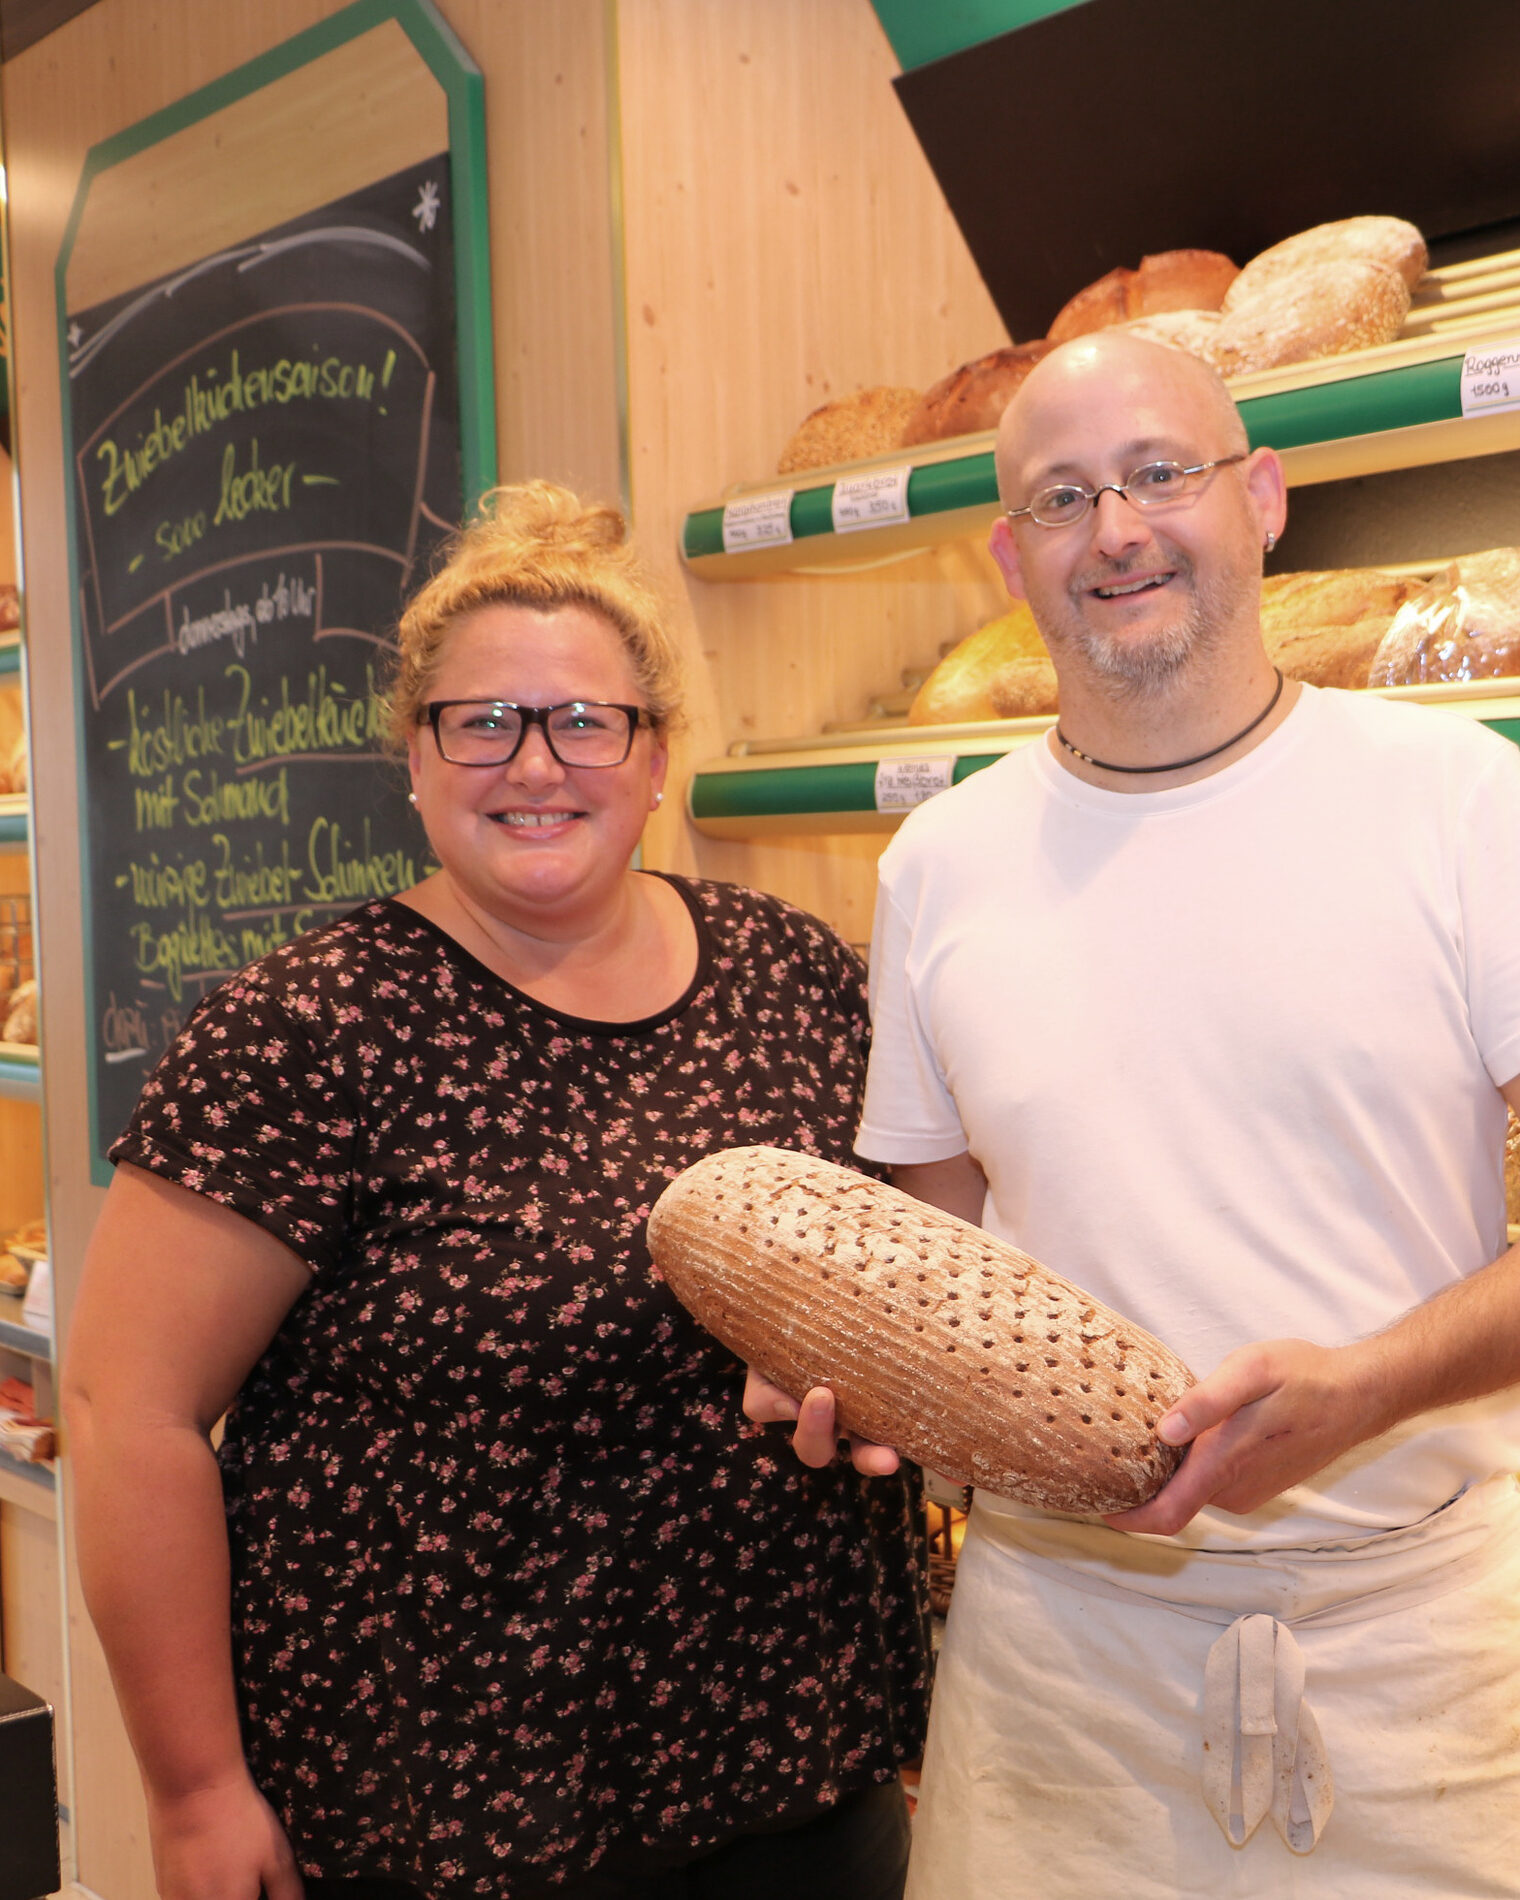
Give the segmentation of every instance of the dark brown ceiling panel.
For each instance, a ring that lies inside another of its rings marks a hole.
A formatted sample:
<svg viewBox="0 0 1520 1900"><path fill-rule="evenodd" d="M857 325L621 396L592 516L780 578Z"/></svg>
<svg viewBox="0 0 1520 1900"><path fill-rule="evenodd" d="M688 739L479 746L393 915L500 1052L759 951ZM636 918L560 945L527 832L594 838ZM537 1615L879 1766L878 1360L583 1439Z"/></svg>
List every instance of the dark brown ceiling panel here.
<svg viewBox="0 0 1520 1900"><path fill-rule="evenodd" d="M9 60L93 5L96 0L0 0L0 60Z"/></svg>

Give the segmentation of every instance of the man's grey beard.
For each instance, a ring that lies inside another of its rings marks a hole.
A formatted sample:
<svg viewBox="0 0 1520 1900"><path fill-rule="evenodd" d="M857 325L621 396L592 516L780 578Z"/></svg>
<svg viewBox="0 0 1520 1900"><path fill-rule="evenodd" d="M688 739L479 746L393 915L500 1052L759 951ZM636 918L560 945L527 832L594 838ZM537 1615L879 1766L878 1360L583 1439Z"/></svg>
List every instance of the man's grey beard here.
<svg viewBox="0 0 1520 1900"><path fill-rule="evenodd" d="M1053 643L1075 649L1083 656L1098 686L1106 686L1113 700L1147 697L1165 690L1191 661L1212 654L1228 637L1239 610L1248 603L1258 579L1254 574L1222 574L1200 588L1192 563L1179 554L1168 560L1180 580L1192 586L1190 602L1182 618L1161 634L1138 643L1094 632L1069 596L1063 596L1060 612L1051 616ZM1086 585L1118 584L1125 578L1122 570L1115 570Z"/></svg>

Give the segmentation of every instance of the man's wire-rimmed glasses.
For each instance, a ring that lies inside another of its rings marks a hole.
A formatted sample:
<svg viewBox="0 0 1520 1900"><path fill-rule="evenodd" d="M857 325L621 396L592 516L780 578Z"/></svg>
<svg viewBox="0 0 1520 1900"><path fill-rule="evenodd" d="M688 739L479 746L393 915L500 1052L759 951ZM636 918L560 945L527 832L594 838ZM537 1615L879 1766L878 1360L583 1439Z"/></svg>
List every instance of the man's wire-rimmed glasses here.
<svg viewBox="0 0 1520 1900"><path fill-rule="evenodd" d="M1196 490L1201 478L1212 470L1246 460L1246 452L1240 452L1189 466L1170 461L1149 462L1131 471L1123 482L1089 488L1077 482L1056 483L1039 490L1026 506L1004 511L1010 521L1027 516L1042 527L1063 527L1078 522L1106 491L1116 493L1144 511L1172 506Z"/></svg>
<svg viewBox="0 0 1520 1900"><path fill-rule="evenodd" d="M539 727L554 758L566 766L594 769L619 765L628 759L637 727L651 722L647 709L635 705L577 700L540 708L493 700L472 699L431 701L419 709L418 721L430 724L441 759L453 764L481 768L506 765L516 756L530 727Z"/></svg>

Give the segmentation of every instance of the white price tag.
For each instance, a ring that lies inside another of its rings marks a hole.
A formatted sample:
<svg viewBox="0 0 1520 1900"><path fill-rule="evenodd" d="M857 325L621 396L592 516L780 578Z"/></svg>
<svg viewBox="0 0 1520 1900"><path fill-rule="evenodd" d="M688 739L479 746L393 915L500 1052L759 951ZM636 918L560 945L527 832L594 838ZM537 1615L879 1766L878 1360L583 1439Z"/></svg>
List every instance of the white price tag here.
<svg viewBox="0 0 1520 1900"><path fill-rule="evenodd" d="M833 528L837 534L909 521L907 487L912 465L903 465L835 482L832 501Z"/></svg>
<svg viewBox="0 0 1520 1900"><path fill-rule="evenodd" d="M794 489L774 491L726 503L723 510L722 533L725 552L765 545L783 545L793 542L790 513Z"/></svg>
<svg viewBox="0 0 1520 1900"><path fill-rule="evenodd" d="M923 802L952 785L955 761L953 757L884 759L878 762L875 778L875 806L878 811L907 810Z"/></svg>
<svg viewBox="0 0 1520 1900"><path fill-rule="evenodd" d="M1461 375L1461 403L1464 418L1496 411L1520 407L1520 341L1485 344L1471 349L1465 353Z"/></svg>

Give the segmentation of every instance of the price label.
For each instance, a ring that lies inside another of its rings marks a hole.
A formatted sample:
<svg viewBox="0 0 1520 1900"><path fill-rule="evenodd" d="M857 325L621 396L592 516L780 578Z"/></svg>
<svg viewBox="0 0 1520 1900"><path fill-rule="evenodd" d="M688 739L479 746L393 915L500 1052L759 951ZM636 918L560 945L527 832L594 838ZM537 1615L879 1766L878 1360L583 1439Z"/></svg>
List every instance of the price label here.
<svg viewBox="0 0 1520 1900"><path fill-rule="evenodd" d="M832 504L833 527L837 534L910 521L907 488L912 465L903 465L838 481L834 486Z"/></svg>
<svg viewBox="0 0 1520 1900"><path fill-rule="evenodd" d="M949 787L953 781L954 757L886 759L878 762L875 778L875 807L880 812L910 809Z"/></svg>
<svg viewBox="0 0 1520 1900"><path fill-rule="evenodd" d="M765 545L783 545L793 542L790 513L794 490L787 489L744 498L726 503L723 510L722 535L725 552Z"/></svg>
<svg viewBox="0 0 1520 1900"><path fill-rule="evenodd" d="M1461 378L1461 402L1463 418L1520 407L1520 341L1482 345L1469 350L1464 357Z"/></svg>

